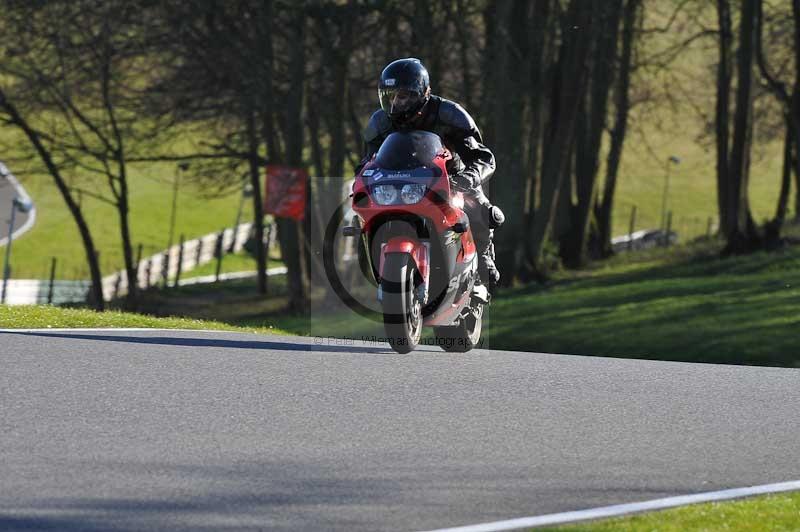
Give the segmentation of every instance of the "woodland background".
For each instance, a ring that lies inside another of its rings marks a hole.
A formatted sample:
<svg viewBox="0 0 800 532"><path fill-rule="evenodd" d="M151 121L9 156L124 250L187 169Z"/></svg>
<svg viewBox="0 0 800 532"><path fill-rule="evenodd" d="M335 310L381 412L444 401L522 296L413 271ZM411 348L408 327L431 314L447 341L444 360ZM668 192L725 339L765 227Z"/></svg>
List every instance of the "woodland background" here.
<svg viewBox="0 0 800 532"><path fill-rule="evenodd" d="M553 268L580 268L611 256L611 234L626 233L631 204L618 200L623 179L663 230L661 176L684 167L715 182L699 195L687 180L671 197L713 206L713 231L723 239L723 255L781 248L785 224L800 214L800 68L800 0L638 0L240 1L73 1L4 2L0 25L0 139L5 161L46 179L58 192L76 227L90 277L98 287L103 272L82 196L113 207L119 250L129 277L137 272L131 223L132 170L142 165L192 162L189 178L208 196L225 195L250 183L257 241L263 241L263 168L267 163L306 167L312 176L306 222L276 219L282 259L288 269L289 307L300 312L308 307L314 251L307 246L322 229L311 213L329 211L338 203L342 184L362 156L361 130L377 105L376 83L383 65L399 57L418 56L428 68L435 93L461 103L474 116L499 167L488 187L490 199L505 210L508 222L496 235L498 262L505 284L544 281ZM256 245L260 293L267 293L266 250ZM136 289L127 294L129 306L136 307ZM680 164L674 157L674 148L682 149ZM102 298L94 297L93 306L103 308ZM750 176L759 168L758 183Z"/></svg>

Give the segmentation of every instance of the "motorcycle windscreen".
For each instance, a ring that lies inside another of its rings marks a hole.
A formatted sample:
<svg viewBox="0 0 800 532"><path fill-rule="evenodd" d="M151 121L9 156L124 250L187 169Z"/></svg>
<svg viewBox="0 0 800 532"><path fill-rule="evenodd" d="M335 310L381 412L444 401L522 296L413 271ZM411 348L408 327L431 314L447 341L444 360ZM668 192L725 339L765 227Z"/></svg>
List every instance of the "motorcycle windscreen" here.
<svg viewBox="0 0 800 532"><path fill-rule="evenodd" d="M398 132L391 133L382 144L377 154L374 165L376 169L368 175L365 171L364 176L368 178L369 183L389 179L420 178L424 180L441 176L441 170L434 162L437 156L441 154L444 149L439 136L431 132L414 130L416 131Z"/></svg>

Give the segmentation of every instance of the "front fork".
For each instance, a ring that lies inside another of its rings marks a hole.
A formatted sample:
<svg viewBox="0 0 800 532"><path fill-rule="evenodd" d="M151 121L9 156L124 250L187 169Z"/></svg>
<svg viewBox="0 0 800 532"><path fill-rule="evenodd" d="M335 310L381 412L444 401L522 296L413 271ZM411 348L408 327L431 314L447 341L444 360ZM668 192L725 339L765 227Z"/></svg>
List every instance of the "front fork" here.
<svg viewBox="0 0 800 532"><path fill-rule="evenodd" d="M380 278L383 278L383 270L386 256L391 253L403 253L409 255L415 267L421 281L415 288L415 296L423 306L428 302L430 275L430 243L422 241L405 236L398 236L392 238L387 242L381 244L379 271ZM382 302L383 294L381 285L379 282L377 294L377 299Z"/></svg>

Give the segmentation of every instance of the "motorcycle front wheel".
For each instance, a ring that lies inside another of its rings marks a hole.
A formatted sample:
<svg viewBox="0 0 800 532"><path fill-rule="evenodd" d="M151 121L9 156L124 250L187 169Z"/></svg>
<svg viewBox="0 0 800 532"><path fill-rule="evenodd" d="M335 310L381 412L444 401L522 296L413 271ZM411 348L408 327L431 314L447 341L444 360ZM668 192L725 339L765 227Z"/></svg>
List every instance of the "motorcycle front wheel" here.
<svg viewBox="0 0 800 532"><path fill-rule="evenodd" d="M411 352L418 346L421 336L423 319L421 301L416 297L414 280L416 269L410 256L405 254L388 254L385 259L381 281L382 297L382 307L385 333L392 349L397 353L404 354Z"/></svg>

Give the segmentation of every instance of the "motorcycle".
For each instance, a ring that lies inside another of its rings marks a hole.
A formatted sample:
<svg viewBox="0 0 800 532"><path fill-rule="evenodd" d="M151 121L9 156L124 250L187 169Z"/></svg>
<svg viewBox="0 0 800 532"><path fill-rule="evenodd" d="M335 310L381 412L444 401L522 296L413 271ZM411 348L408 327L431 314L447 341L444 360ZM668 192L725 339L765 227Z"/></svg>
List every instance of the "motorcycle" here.
<svg viewBox="0 0 800 532"><path fill-rule="evenodd" d="M483 312L490 298L487 288L479 282L476 248L468 218L463 209L466 196L449 182L446 163L453 158L437 134L416 130L391 133L370 161L363 166L353 183L352 208L355 213L351 225L343 228L344 236L361 237L359 260L362 271L377 285L377 298L381 306L386 335L392 349L398 353L408 353L419 345L423 327L432 327L437 345L447 352L467 352L477 345L481 336Z"/></svg>

